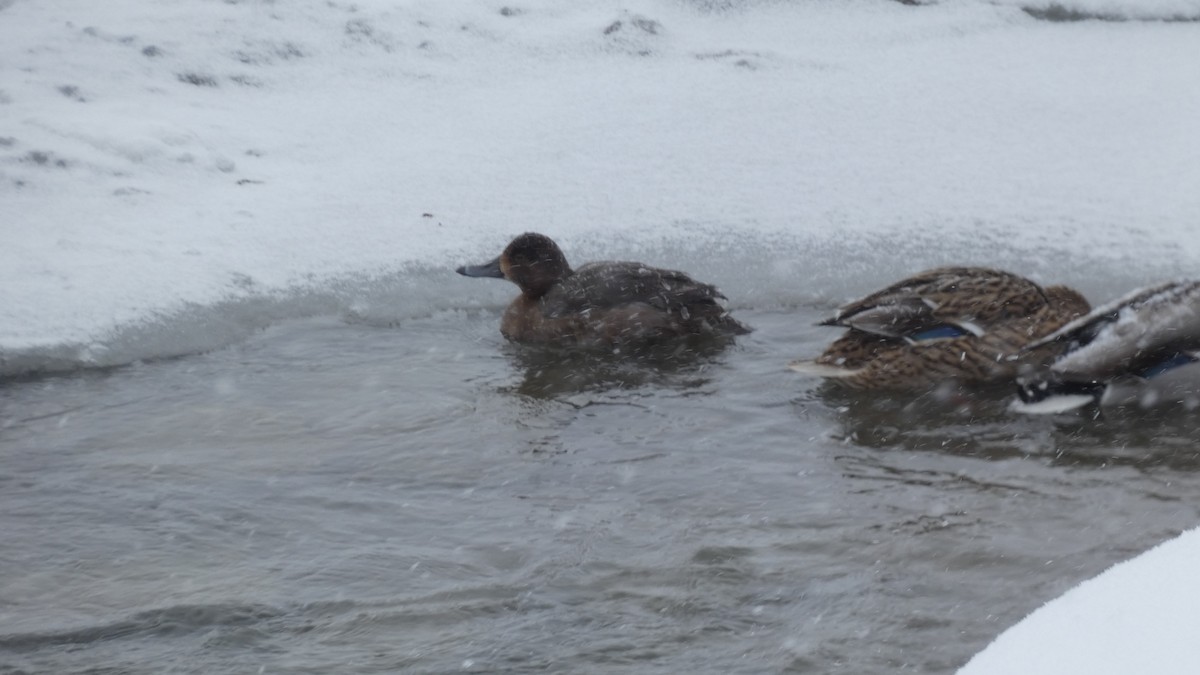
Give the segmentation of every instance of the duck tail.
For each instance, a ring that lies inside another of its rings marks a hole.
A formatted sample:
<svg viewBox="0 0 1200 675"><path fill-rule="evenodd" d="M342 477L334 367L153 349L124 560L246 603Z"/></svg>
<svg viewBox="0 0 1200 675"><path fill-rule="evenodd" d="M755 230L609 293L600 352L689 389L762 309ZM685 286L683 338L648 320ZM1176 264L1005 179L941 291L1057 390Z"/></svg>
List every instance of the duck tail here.
<svg viewBox="0 0 1200 675"><path fill-rule="evenodd" d="M753 332L753 328L733 318L731 314L726 313L718 319L717 327L719 331L729 335L744 335Z"/></svg>
<svg viewBox="0 0 1200 675"><path fill-rule="evenodd" d="M704 330L717 334L729 336L750 334L753 329L735 319L726 307L725 296L719 293L713 286L698 284L680 293L675 300L678 304L678 311L685 321L695 321L699 319L705 326Z"/></svg>
<svg viewBox="0 0 1200 675"><path fill-rule="evenodd" d="M1010 407L1013 411L1028 414L1054 414L1075 410L1098 402L1104 391L1104 384L1097 382L1071 382L1047 379L1018 381L1017 391L1018 397Z"/></svg>

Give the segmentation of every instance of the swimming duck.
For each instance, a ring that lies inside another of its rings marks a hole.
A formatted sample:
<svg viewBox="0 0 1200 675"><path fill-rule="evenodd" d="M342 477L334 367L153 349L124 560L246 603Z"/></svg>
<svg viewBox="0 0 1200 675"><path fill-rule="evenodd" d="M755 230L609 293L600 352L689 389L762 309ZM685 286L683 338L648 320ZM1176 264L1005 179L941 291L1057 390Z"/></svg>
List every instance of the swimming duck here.
<svg viewBox="0 0 1200 675"><path fill-rule="evenodd" d="M516 342L616 348L625 345L645 345L675 338L694 336L723 337L747 333L751 330L730 316L719 301L725 297L712 285L697 282L683 272L661 269L634 262L592 262L573 270L555 241L541 234L525 233L512 240L498 258L484 264L457 268L463 276L504 278L516 284L522 292L506 309L501 322L501 333Z"/></svg>
<svg viewBox="0 0 1200 675"><path fill-rule="evenodd" d="M1061 352L1044 373L1019 381L1020 402L1013 405L1014 410L1032 413L1062 412L1094 403L1104 406L1134 404L1147 407L1159 402L1200 401L1200 366L1193 365L1200 362L1200 280L1170 281L1139 289L1102 306L1027 345L1028 351L1057 345Z"/></svg>
<svg viewBox="0 0 1200 675"><path fill-rule="evenodd" d="M929 270L905 279L843 307L819 325L844 327L850 329L814 360L792 362L789 367L800 372L829 378L855 389L885 389L914 390L929 389L947 382L976 383L998 382L1014 378L1021 368L1045 358L1052 347L1015 356L1031 341L1049 333L1089 310L1088 302L1077 292L1065 286L1043 287L1023 277L1000 270L981 267L946 267Z"/></svg>

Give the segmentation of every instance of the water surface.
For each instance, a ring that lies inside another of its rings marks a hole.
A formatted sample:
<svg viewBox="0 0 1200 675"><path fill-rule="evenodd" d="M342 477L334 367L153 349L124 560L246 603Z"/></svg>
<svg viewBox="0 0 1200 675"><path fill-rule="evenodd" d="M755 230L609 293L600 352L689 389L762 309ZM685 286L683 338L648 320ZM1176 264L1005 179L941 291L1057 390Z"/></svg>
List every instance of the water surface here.
<svg viewBox="0 0 1200 675"><path fill-rule="evenodd" d="M1197 524L1200 507L1196 417L1185 412L1043 418L1013 418L999 401L851 396L783 369L787 359L814 354L833 334L811 324L829 308L800 306L736 312L758 330L727 351L648 360L560 358L504 344L495 311L451 311L379 325L327 318L288 322L211 353L93 372L10 381L0 392L0 673L328 673L332 672L951 673L1009 625L1077 582Z"/></svg>

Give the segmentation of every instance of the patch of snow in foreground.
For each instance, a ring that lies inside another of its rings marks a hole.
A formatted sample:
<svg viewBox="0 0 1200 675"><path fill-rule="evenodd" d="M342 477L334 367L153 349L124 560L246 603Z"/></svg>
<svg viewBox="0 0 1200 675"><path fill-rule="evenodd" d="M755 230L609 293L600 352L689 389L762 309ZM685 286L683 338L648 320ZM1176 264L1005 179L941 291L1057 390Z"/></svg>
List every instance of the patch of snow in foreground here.
<svg viewBox="0 0 1200 675"><path fill-rule="evenodd" d="M1137 673L1160 675L1193 675L1200 671L1200 643L1196 639L1197 617L1200 606L1200 576L1196 573L1200 552L1200 529L1194 529L1129 561L1118 564L1041 607L1003 634L958 671L958 675L1129 675Z"/></svg>

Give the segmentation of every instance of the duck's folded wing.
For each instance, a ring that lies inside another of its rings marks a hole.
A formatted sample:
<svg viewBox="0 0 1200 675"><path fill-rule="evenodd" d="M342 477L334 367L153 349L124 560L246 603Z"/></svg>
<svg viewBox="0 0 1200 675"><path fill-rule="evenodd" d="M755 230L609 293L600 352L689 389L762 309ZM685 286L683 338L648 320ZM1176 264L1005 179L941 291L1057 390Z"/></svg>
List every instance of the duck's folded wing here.
<svg viewBox="0 0 1200 675"><path fill-rule="evenodd" d="M1037 284L1016 275L988 268L947 267L934 269L915 275L840 308L834 316L820 324L844 326L884 336L916 340L967 335L982 335L989 321L1007 318L1034 310L1045 303L1044 293Z"/></svg>
<svg viewBox="0 0 1200 675"><path fill-rule="evenodd" d="M1029 344L1026 349L1031 350L1055 342L1073 342L1083 345L1089 344L1111 326L1119 321L1136 321L1165 324L1167 319L1177 319L1190 313L1195 314L1200 306L1200 281L1169 281L1163 283L1138 289L1095 308L1088 313L1068 323L1051 333Z"/></svg>
<svg viewBox="0 0 1200 675"><path fill-rule="evenodd" d="M665 311L708 304L717 305L719 300L724 298L715 287L695 281L685 273L657 268L631 262L596 262L582 266L543 298L543 311L549 318L595 310L600 310L640 303Z"/></svg>
<svg viewBox="0 0 1200 675"><path fill-rule="evenodd" d="M888 303L863 307L850 314L842 313L819 324L842 326L885 337L900 338L915 342L933 339L960 337L966 335L982 336L986 331L970 316L956 316L951 313L939 312L937 304L921 297L892 297Z"/></svg>
<svg viewBox="0 0 1200 675"><path fill-rule="evenodd" d="M1067 352L1051 365L1052 370L1068 378L1105 378L1151 370L1174 358L1188 357L1200 347L1200 281L1172 282L1138 290L1100 307L1030 345L1029 349L1056 342L1069 344Z"/></svg>

